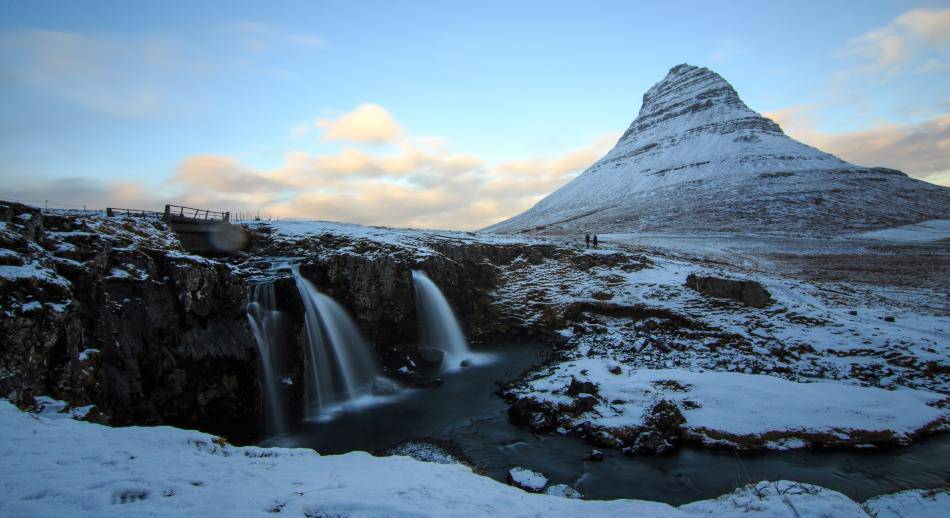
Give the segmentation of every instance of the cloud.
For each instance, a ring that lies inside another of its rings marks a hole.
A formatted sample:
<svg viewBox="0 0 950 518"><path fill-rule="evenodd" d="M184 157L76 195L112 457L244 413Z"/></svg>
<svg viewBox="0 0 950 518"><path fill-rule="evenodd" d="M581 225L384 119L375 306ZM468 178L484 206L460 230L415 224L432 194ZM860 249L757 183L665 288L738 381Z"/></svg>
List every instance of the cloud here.
<svg viewBox="0 0 950 518"><path fill-rule="evenodd" d="M839 133L823 132L817 129L813 116L816 106L802 104L765 114L774 120L792 137L853 163L869 166L884 166L900 170L912 176L950 187L950 179L946 173L950 168L950 112L913 124L882 123L864 130Z"/></svg>
<svg viewBox="0 0 950 518"><path fill-rule="evenodd" d="M270 193L288 190L292 186L279 179L252 170L243 166L235 159L227 156L207 155L195 155L186 158L179 166L175 175L171 178L171 182L186 185L190 191L207 191L233 194L240 193Z"/></svg>
<svg viewBox="0 0 950 518"><path fill-rule="evenodd" d="M398 130L398 141L364 150L345 143L335 152L314 154L302 151L287 152L280 166L268 170L252 167L231 156L202 154L185 157L168 180L159 186L149 187L136 183L107 183L76 178L53 182L34 182L32 187L3 191L3 195L17 199L41 199L45 196L96 207L117 206L160 210L166 202L211 209L252 212L272 217L314 218L380 225L456 229L479 229L518 213L565 183L602 156L618 138L619 134L604 135L589 145L550 157L536 157L490 164L474 154L454 151L447 140L434 137L415 137L404 130L384 109L375 105L364 105L332 122L332 129L341 131L350 140L368 135L367 128L379 128L379 120ZM370 113L360 108L374 106Z"/></svg>
<svg viewBox="0 0 950 518"><path fill-rule="evenodd" d="M0 33L0 74L26 88L114 116L124 118L150 116L170 110L177 104L168 94L171 86L169 78L177 73L194 68L176 40L168 38L91 36L78 33L44 30L19 30Z"/></svg>
<svg viewBox="0 0 950 518"><path fill-rule="evenodd" d="M323 130L323 140L330 141L338 140L356 142L379 143L393 142L405 133L403 129L386 109L376 104L370 103L364 103L335 119L318 119L315 126Z"/></svg>
<svg viewBox="0 0 950 518"><path fill-rule="evenodd" d="M26 29L0 31L0 78L33 94L54 98L117 118L144 118L163 117L202 108L204 95L211 95L215 81L233 81L235 71L288 79L295 77L292 72L278 68L254 55L288 47L322 47L325 43L317 36L289 32L277 27L249 22L240 22L230 27L224 38L215 38L218 48L210 48L182 37L105 35L52 30ZM235 37L244 53L233 53Z"/></svg>
<svg viewBox="0 0 950 518"><path fill-rule="evenodd" d="M272 52L281 47L294 46L314 48L323 48L327 45L322 38L316 35L292 32L280 27L251 21L238 21L229 26L237 34L243 47L250 52L259 54Z"/></svg>
<svg viewBox="0 0 950 518"><path fill-rule="evenodd" d="M855 75L882 74L886 77L899 73L907 67L910 63L924 59L925 63L916 67L917 73L928 73L945 69L940 65L946 62L946 53L950 38L950 8L943 9L916 9L902 14L883 27L878 27L849 40L844 50L840 53L841 57L853 59L857 62L852 69L845 71L845 75ZM932 57L935 52L941 57Z"/></svg>

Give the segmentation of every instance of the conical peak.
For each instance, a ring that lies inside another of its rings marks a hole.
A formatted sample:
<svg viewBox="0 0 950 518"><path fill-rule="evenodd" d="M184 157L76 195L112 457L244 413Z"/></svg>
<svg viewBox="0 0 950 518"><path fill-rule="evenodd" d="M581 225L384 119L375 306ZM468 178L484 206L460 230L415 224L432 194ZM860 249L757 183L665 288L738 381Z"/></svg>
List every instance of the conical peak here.
<svg viewBox="0 0 950 518"><path fill-rule="evenodd" d="M754 119L756 127L760 130L781 133L781 129L777 125L748 108L741 100L735 89L717 73L707 68L684 64L673 67L663 79L655 84L644 94L642 106L638 115L621 139L623 141L649 129L669 124L670 130L680 131L708 123L713 124L736 119ZM684 128L675 122L682 118L689 118Z"/></svg>
<svg viewBox="0 0 950 518"><path fill-rule="evenodd" d="M693 66L685 63L676 66L671 69L664 79L655 84L644 94L643 99L644 106L651 104L663 104L680 99L698 98L709 99L719 97L726 101L741 104L738 95L731 85L718 74L706 68Z"/></svg>

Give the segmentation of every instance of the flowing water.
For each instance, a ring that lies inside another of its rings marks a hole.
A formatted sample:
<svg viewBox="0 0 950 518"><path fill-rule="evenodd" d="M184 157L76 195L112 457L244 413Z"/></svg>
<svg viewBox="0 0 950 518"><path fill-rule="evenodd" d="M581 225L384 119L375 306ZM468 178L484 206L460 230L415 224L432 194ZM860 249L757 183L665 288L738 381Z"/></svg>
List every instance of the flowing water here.
<svg viewBox="0 0 950 518"><path fill-rule="evenodd" d="M503 482L509 468L519 466L543 473L555 483L565 483L580 490L588 499L636 498L677 504L716 497L750 481L786 479L813 483L840 491L857 500L907 488L930 488L946 485L950 477L950 438L941 435L907 448L884 452L832 452L798 451L737 456L731 452L688 447L668 456L626 458L616 451L606 451L605 462L585 461L592 447L574 438L553 435L537 436L506 421L507 403L495 394L496 382L513 378L538 361L543 347L520 343L475 352L492 352L497 361L446 374L441 388L407 390L382 404L337 415L332 421L305 421L279 440L279 445L309 447L328 455L356 450L381 451L405 440L430 437L454 442L489 476Z"/></svg>
<svg viewBox="0 0 950 518"><path fill-rule="evenodd" d="M336 301L321 292L295 268L293 272L304 307L307 342L307 416L312 418L325 417L349 405L358 404L372 398L373 383L379 376L379 369L371 351L352 319Z"/></svg>
<svg viewBox="0 0 950 518"><path fill-rule="evenodd" d="M280 373L278 368L281 363L280 346L282 342L283 314L277 309L274 286L272 282L264 282L251 287L247 308L247 318L258 347L261 363L265 413L265 429L267 434L271 436L284 433L287 425L283 398L280 388Z"/></svg>
<svg viewBox="0 0 950 518"><path fill-rule="evenodd" d="M437 285L423 271L413 270L412 275L415 294L417 312L419 316L421 341L419 345L443 350L445 354L444 366L449 370L455 370L463 360L471 361L473 357L455 315L448 302Z"/></svg>

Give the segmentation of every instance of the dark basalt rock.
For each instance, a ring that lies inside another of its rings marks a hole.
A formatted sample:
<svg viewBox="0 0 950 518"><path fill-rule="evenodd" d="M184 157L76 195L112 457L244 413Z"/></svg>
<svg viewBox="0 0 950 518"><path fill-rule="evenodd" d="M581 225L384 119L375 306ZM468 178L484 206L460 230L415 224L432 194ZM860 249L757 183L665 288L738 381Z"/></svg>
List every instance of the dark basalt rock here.
<svg viewBox="0 0 950 518"><path fill-rule="evenodd" d="M647 453L659 455L666 453L674 449L680 442L684 434L682 426L686 421L676 404L668 400L660 400L647 410L644 420L644 426L630 446L637 453Z"/></svg>
<svg viewBox="0 0 950 518"><path fill-rule="evenodd" d="M7 224L0 233L0 248L8 249L21 265L37 274L9 280L0 278L0 307L13 316L0 318L0 393L49 395L77 406L95 404L95 421L114 425L165 424L198 429L246 441L256 436L261 417L256 344L245 323L245 281L227 265L183 254L173 235L158 221L113 219L98 220L93 228L88 217L44 216L38 210L14 204L0 204L0 215Z"/></svg>
<svg viewBox="0 0 950 518"><path fill-rule="evenodd" d="M570 384L567 389L567 393L572 396L576 396L579 394L587 394L595 396L598 394L598 388L596 384L590 381L584 380L579 380L573 377L572 378Z"/></svg>
<svg viewBox="0 0 950 518"><path fill-rule="evenodd" d="M415 350L414 358L416 363L420 370L430 372L438 370L443 364L445 354L443 350L434 348L425 347L421 347Z"/></svg>
<svg viewBox="0 0 950 518"><path fill-rule="evenodd" d="M772 301L770 293L759 282L748 280L734 280L708 276L698 276L694 274L689 274L686 281L686 286L707 296L737 300L750 307L761 308L768 306Z"/></svg>

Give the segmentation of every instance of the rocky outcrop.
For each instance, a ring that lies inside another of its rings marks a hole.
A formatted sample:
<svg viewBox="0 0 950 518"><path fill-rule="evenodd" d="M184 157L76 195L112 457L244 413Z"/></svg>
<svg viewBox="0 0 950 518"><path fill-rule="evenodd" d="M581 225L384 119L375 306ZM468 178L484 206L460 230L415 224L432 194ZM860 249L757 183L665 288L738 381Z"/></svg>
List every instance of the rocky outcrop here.
<svg viewBox="0 0 950 518"><path fill-rule="evenodd" d="M710 276L701 276L689 274L686 281L686 286L705 295L712 297L732 299L741 302L747 306L757 308L763 308L772 303L771 295L768 290L758 282L749 280L737 280L727 279Z"/></svg>
<svg viewBox="0 0 950 518"><path fill-rule="evenodd" d="M0 234L0 270L0 331L7 339L0 343L0 393L28 403L31 394L46 394L79 405L95 404L94 419L113 425L164 424L199 429L247 441L256 435L260 421L260 394L255 341L245 325L245 280L229 265L184 254L174 237L161 222L138 219L117 219L47 215L23 205L4 204L0 209L4 224Z"/></svg>

